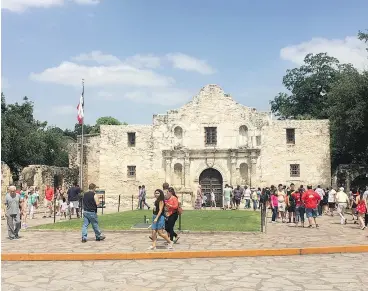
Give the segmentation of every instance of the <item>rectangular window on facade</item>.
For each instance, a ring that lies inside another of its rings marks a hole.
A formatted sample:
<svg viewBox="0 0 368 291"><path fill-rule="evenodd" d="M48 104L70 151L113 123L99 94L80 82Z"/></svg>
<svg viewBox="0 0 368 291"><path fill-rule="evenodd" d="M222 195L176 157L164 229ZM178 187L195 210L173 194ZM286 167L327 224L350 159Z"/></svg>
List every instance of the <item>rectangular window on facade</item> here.
<svg viewBox="0 0 368 291"><path fill-rule="evenodd" d="M286 129L286 138L287 144L295 144L295 129L293 128L288 128L290 129Z"/></svg>
<svg viewBox="0 0 368 291"><path fill-rule="evenodd" d="M136 166L128 166L127 169L127 173L129 178L135 178L136 176Z"/></svg>
<svg viewBox="0 0 368 291"><path fill-rule="evenodd" d="M256 146L260 146L261 144L261 136L256 136Z"/></svg>
<svg viewBox="0 0 368 291"><path fill-rule="evenodd" d="M290 177L300 177L300 164L290 164Z"/></svg>
<svg viewBox="0 0 368 291"><path fill-rule="evenodd" d="M136 136L135 132L132 132L128 133L128 146L133 147L135 147L136 143Z"/></svg>
<svg viewBox="0 0 368 291"><path fill-rule="evenodd" d="M205 127L205 144L208 145L216 145L217 143L217 127Z"/></svg>

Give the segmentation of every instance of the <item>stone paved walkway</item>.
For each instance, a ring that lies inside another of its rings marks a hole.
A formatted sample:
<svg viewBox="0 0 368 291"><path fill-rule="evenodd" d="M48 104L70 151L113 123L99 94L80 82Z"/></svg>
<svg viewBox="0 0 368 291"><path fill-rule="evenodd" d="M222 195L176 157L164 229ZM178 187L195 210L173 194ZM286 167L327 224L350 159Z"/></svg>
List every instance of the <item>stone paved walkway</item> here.
<svg viewBox="0 0 368 291"><path fill-rule="evenodd" d="M233 233L221 234L189 233L181 234L179 242L175 246L175 250L213 250L236 249L264 249L309 247L328 246L359 245L368 244L368 230L362 231L355 224L340 225L337 217L329 217L325 216L319 219L320 229L295 228L292 224L268 224L266 234L259 233L239 234ZM105 232L107 239L102 242L96 242L93 238L93 232L90 228L89 235L91 240L84 244L80 242L80 232L70 231L50 231L46 232L36 231L21 231L21 239L11 241L7 239L6 233L6 229L3 225L2 230L2 252L7 253L33 253L38 252L42 253L46 252L61 253L93 253L98 252L102 253L111 252L139 252L146 251L150 243L148 238L149 232L127 233L129 232ZM158 245L158 249L166 250L162 239Z"/></svg>
<svg viewBox="0 0 368 291"><path fill-rule="evenodd" d="M310 291L334 290L349 291L368 291L368 254L338 254L332 255L285 257L241 258L209 259L167 260L123 261L69 262L7 262L2 262L2 290L11 291L42 291L46 290L55 291L73 290L78 291L90 290L143 291L155 290L170 291L178 290L187 291L220 291L224 290L242 291L246 290L267 291Z"/></svg>

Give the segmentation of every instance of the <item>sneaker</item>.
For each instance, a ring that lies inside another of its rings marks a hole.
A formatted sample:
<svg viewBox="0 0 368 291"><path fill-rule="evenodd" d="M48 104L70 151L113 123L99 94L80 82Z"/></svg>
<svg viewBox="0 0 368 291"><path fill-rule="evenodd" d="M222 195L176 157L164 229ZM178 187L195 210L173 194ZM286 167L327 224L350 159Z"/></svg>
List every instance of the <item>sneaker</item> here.
<svg viewBox="0 0 368 291"><path fill-rule="evenodd" d="M87 239L83 238L82 238L81 242L84 243L88 242L87 241Z"/></svg>
<svg viewBox="0 0 368 291"><path fill-rule="evenodd" d="M167 248L168 250L172 250L173 248L173 242L172 242L168 244Z"/></svg>
<svg viewBox="0 0 368 291"><path fill-rule="evenodd" d="M146 250L156 250L156 247L151 246Z"/></svg>
<svg viewBox="0 0 368 291"><path fill-rule="evenodd" d="M176 236L178 237L175 237L174 241L173 241L175 245L177 243L180 238L181 237Z"/></svg>
<svg viewBox="0 0 368 291"><path fill-rule="evenodd" d="M101 241L105 240L106 237L102 235L98 238L96 238L96 241Z"/></svg>

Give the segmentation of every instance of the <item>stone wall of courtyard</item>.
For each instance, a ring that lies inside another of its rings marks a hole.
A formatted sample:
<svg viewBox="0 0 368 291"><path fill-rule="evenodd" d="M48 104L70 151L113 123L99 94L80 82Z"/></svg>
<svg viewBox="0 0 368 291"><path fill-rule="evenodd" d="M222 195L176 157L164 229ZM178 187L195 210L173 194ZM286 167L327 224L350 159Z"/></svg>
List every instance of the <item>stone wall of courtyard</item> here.
<svg viewBox="0 0 368 291"><path fill-rule="evenodd" d="M47 185L54 187L54 183L56 183L55 187L56 186L62 186L65 191L78 179L78 169L73 169L65 167L59 167L40 165L31 165L24 168L20 175L20 182L19 180L21 186L31 186L38 187L40 191L40 198L43 199L45 190Z"/></svg>

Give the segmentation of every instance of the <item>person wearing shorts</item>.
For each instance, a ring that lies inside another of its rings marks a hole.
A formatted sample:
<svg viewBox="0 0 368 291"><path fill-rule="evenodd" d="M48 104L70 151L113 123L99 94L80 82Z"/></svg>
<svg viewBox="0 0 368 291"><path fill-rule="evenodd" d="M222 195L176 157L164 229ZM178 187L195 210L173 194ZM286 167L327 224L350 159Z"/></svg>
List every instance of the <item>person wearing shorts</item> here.
<svg viewBox="0 0 368 291"><path fill-rule="evenodd" d="M328 206L330 215L332 216L334 215L333 212L335 210L336 206L336 192L332 187L331 189L328 193Z"/></svg>
<svg viewBox="0 0 368 291"><path fill-rule="evenodd" d="M48 217L52 217L51 216L53 212L53 207L54 193L54 189L48 185L46 186L44 204L45 210L43 218L46 218L47 212L49 212L48 215Z"/></svg>
<svg viewBox="0 0 368 291"><path fill-rule="evenodd" d="M81 192L80 186L79 188L76 182L75 182L71 188L69 188L67 193L69 205L70 206L71 214L72 216L74 213L74 208L78 219L80 217L79 214L79 196Z"/></svg>
<svg viewBox="0 0 368 291"><path fill-rule="evenodd" d="M316 221L318 213L318 206L321 199L320 195L317 193L312 189L312 185L308 185L307 187L307 191L303 193L302 198L302 200L305 206L306 212L307 217L309 222L309 228L313 228L312 223L314 221L316 228L320 227L319 226Z"/></svg>
<svg viewBox="0 0 368 291"><path fill-rule="evenodd" d="M151 227L152 231L152 236L150 237L152 240L152 245L147 249L152 250L156 250L157 235L158 235L165 239L168 244L168 249L173 249L173 243L168 236L168 234L163 232L165 228L165 221L164 210L165 202L164 204L165 196L161 189L157 189L154 193L156 199L154 203L152 219L152 223Z"/></svg>

